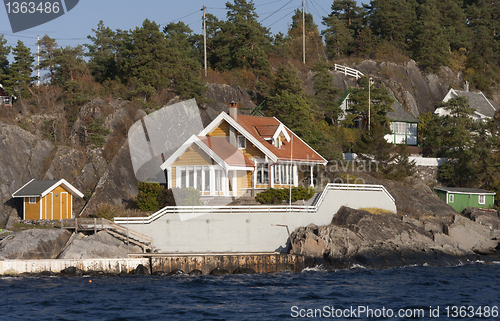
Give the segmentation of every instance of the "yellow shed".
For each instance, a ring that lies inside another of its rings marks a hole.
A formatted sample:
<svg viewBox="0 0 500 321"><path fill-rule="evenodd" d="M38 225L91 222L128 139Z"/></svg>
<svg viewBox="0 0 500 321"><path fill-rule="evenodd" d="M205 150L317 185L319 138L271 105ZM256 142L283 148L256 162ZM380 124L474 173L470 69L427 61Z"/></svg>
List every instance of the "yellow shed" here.
<svg viewBox="0 0 500 321"><path fill-rule="evenodd" d="M37 220L39 219L54 220L64 219L73 217L73 196L83 198L83 194L70 184L66 180L62 179L58 181L54 180L35 180L33 179L14 193L11 197L18 198L23 198L23 220Z"/></svg>

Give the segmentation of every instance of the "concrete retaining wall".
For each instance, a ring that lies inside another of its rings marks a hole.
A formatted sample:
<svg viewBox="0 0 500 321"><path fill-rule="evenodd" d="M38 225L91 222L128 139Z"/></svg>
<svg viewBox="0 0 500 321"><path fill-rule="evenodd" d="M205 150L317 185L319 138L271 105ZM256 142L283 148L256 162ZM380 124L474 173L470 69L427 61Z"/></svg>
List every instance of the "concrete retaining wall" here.
<svg viewBox="0 0 500 321"><path fill-rule="evenodd" d="M0 261L0 275L13 275L25 273L40 273L46 271L57 273L69 267L73 266L85 271L102 271L106 273L112 273L129 272L133 271L141 264L149 267L149 258L129 258L127 259L97 259L75 260L53 259L29 260L6 260Z"/></svg>
<svg viewBox="0 0 500 321"><path fill-rule="evenodd" d="M138 232L152 237L154 246L159 252L166 253L262 253L276 252L287 253L289 245L289 236L286 225L290 233L297 228L311 224L322 225L329 224L341 206L347 206L355 209L364 208L380 208L396 213L396 207L393 198L382 190L328 190L317 211L305 212L252 212L250 207L247 213L243 212L235 213L197 213L187 220L185 214L165 214L149 224L120 222L120 224Z"/></svg>

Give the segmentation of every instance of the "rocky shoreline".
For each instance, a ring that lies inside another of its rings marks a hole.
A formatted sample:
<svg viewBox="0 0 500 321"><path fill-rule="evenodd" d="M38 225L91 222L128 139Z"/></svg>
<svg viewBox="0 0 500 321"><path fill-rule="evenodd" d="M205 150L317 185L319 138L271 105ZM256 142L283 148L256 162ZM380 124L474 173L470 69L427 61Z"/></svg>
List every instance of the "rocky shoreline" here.
<svg viewBox="0 0 500 321"><path fill-rule="evenodd" d="M310 225L298 229L291 234L291 241L296 253L305 255L308 267L321 263L327 268L350 268L354 266L361 266L369 268L384 268L419 265L455 266L477 261L484 262L500 261L500 219L498 211L468 208L461 213L456 212L436 196L431 189L417 179L408 179L403 184L389 181L381 181L395 198L398 210L397 214L382 212L375 209L354 209L343 207L333 217L331 224L323 226Z"/></svg>

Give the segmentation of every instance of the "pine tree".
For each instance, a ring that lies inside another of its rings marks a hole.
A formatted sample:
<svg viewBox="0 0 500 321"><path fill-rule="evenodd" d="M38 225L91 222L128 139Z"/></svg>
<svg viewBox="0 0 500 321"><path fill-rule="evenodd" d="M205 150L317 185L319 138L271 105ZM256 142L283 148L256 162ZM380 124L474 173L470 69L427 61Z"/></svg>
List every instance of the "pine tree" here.
<svg viewBox="0 0 500 321"><path fill-rule="evenodd" d="M437 70L439 67L448 65L450 57L450 49L449 44L446 39L442 25L440 24L441 14L438 9L437 4L438 0L424 0L417 10L417 20L415 24L414 36L413 36L411 48L413 51L413 57L423 69L430 71Z"/></svg>
<svg viewBox="0 0 500 321"><path fill-rule="evenodd" d="M368 6L367 6L369 18L368 18L371 29L378 39L390 41L395 46L403 50L407 50L412 37L413 26L416 20L416 16L417 0L372 0Z"/></svg>
<svg viewBox="0 0 500 321"><path fill-rule="evenodd" d="M9 92L19 91L21 96L26 96L29 88L31 84L37 77L32 77L34 58L30 51L28 47L26 47L22 41L18 40L17 46L12 50L14 57L14 62L10 65L9 72L9 77L6 79L5 84L6 91Z"/></svg>
<svg viewBox="0 0 500 321"><path fill-rule="evenodd" d="M117 34L108 27L105 27L103 21L101 20L98 25L97 29L92 29L95 35L86 37L91 41L91 44L85 44L88 50L87 56L89 57L89 66L92 73L97 82L101 83L107 80L114 80L118 75L118 64L116 58L119 53Z"/></svg>
<svg viewBox="0 0 500 321"><path fill-rule="evenodd" d="M298 76L297 71L291 64L283 66L278 66L276 74L276 78L274 82L274 89L268 99L268 108L270 115L276 116L289 128L298 135L307 141L311 136L312 130L314 126L314 113L305 93L302 82Z"/></svg>
<svg viewBox="0 0 500 321"><path fill-rule="evenodd" d="M55 40L51 38L47 35L46 35L36 43L40 46L39 56L40 58L40 65L36 67L39 69L48 69L49 73L48 77L50 78L50 83L54 83L54 78L56 64L55 61L55 55L58 50L58 46Z"/></svg>
<svg viewBox="0 0 500 321"><path fill-rule="evenodd" d="M306 62L314 62L324 57L325 48L318 29L318 26L314 23L312 14L306 12L305 17L305 32L306 54ZM301 10L297 9L293 17L291 26L288 32L288 36L290 37L289 49L292 57L298 60L302 60L303 56L303 15Z"/></svg>
<svg viewBox="0 0 500 321"><path fill-rule="evenodd" d="M361 30L362 20L361 8L359 8L354 0L335 0L331 8L331 12L328 16L323 18L323 24L327 27L322 33L325 39L328 57L338 57L350 55L354 52L354 42Z"/></svg>
<svg viewBox="0 0 500 321"><path fill-rule="evenodd" d="M8 75L8 71L9 65L8 56L10 52L11 48L10 47L5 44L7 44L7 40L5 39L3 35L0 35L0 84L3 84L6 79L7 79Z"/></svg>
<svg viewBox="0 0 500 321"><path fill-rule="evenodd" d="M164 62L169 60L169 53L164 35L159 31L159 25L146 19L143 23L142 27L138 27L134 30L127 34L123 34L123 48L121 51L124 61L123 67L124 75L124 81L132 85L133 90L131 94L142 96L145 101L156 93L157 90L169 88L171 79L167 78L170 66Z"/></svg>
<svg viewBox="0 0 500 321"><path fill-rule="evenodd" d="M83 46L80 45L76 47L70 47L62 48L56 52L54 60L56 64L55 77L56 82L64 85L69 82L73 82L77 80L81 80L82 76L87 73L88 69L87 64L84 59L84 51Z"/></svg>
<svg viewBox="0 0 500 321"><path fill-rule="evenodd" d="M338 105L337 100L341 93L339 89L333 86L333 76L330 72L328 63L323 60L317 62L312 70L316 73L313 78L314 82L313 88L315 92L315 102L318 107L318 109L323 116L323 118L331 124L336 124L341 111L340 107Z"/></svg>
<svg viewBox="0 0 500 321"><path fill-rule="evenodd" d="M195 39L192 34L192 30L182 22L177 23L171 23L164 28L166 40L166 44L169 54L168 59L165 63L169 65L168 72L168 77L172 79L173 91L183 99L193 98L202 99L201 94L207 89L202 83L199 75L201 68L200 57L195 47Z"/></svg>
<svg viewBox="0 0 500 321"><path fill-rule="evenodd" d="M227 21L222 21L214 20L210 26L211 32L215 36L210 40L211 50L211 62L213 68L223 71L241 68L248 68L254 71L255 75L262 74L266 74L269 70L269 62L268 58L271 47L271 40L269 29L265 28L257 21L258 15L256 14L254 5L252 1L240 0L234 0L234 4L226 2L227 14ZM213 22L218 22L215 26ZM220 32L215 28L220 28Z"/></svg>

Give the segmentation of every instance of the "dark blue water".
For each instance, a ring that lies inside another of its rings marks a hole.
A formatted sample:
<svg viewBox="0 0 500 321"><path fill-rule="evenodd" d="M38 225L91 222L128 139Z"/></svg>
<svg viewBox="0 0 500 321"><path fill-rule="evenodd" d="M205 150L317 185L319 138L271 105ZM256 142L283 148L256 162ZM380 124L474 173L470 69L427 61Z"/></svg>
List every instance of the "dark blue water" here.
<svg viewBox="0 0 500 321"><path fill-rule="evenodd" d="M422 266L379 270L361 269L330 271L305 271L301 273L285 273L252 275L159 277L85 277L65 278L57 277L35 278L0 278L0 320L282 320L301 319L300 316L330 319L337 313L336 319L381 320L407 320L406 316L421 314L419 320L460 319L460 306L465 319L497 320L500 303L500 264L472 264L458 267L430 267ZM430 306L435 317L430 317ZM392 312L393 318L387 317Z"/></svg>

